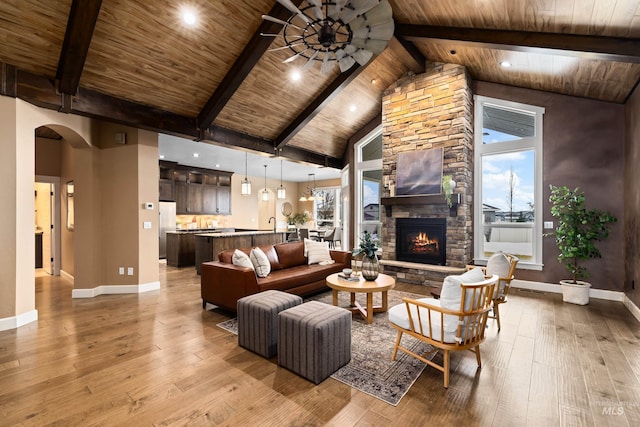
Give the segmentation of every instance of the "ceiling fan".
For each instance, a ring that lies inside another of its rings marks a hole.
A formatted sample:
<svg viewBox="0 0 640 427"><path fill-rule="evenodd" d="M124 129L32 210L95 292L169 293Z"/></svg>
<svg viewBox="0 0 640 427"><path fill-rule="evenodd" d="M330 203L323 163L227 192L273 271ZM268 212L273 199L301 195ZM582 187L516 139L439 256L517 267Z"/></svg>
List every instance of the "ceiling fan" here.
<svg viewBox="0 0 640 427"><path fill-rule="evenodd" d="M341 72L348 71L356 62L363 66L376 54L382 53L393 35L394 25L391 6L387 0L305 0L299 9L291 0L276 0L293 14L286 21L262 14L263 19L283 25L282 35L285 46L269 49L270 52L289 48L294 54L283 61L285 63L291 62L301 57L307 60L302 69L303 71L311 66L314 61L322 61L321 73L331 72L337 62ZM261 34L265 36L277 37L281 34Z"/></svg>

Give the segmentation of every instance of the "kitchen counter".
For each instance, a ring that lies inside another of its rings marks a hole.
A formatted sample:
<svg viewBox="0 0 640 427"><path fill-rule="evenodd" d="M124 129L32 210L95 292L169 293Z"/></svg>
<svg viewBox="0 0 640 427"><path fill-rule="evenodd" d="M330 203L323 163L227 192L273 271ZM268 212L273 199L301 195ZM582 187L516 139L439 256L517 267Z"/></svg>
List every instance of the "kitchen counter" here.
<svg viewBox="0 0 640 427"><path fill-rule="evenodd" d="M199 233L194 235L195 241L195 262L197 274L200 274L201 266L203 262L217 260L218 253L225 250L231 249L252 247L271 244L282 243L285 239L285 232L261 231L238 231L234 232L227 232Z"/></svg>

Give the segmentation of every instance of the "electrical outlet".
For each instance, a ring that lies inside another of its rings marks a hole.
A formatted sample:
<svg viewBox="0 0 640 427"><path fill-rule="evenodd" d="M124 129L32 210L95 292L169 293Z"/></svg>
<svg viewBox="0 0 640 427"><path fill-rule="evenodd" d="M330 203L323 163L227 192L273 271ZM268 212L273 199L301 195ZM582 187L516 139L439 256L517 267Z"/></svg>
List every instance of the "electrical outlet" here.
<svg viewBox="0 0 640 427"><path fill-rule="evenodd" d="M134 273L134 268L132 267L128 267L127 271L127 275L132 276Z"/></svg>
<svg viewBox="0 0 640 427"><path fill-rule="evenodd" d="M119 267L119 275L124 275L125 273L124 267Z"/></svg>

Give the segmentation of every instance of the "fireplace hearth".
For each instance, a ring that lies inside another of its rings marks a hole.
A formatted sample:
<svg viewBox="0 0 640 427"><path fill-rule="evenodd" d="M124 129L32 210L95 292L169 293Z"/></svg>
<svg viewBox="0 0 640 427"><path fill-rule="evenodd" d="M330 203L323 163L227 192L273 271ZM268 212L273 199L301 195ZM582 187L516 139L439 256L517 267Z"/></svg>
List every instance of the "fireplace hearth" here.
<svg viewBox="0 0 640 427"><path fill-rule="evenodd" d="M446 265L446 219L436 218L396 218L396 233L397 237L396 246L396 260L401 261L412 262L436 265Z"/></svg>

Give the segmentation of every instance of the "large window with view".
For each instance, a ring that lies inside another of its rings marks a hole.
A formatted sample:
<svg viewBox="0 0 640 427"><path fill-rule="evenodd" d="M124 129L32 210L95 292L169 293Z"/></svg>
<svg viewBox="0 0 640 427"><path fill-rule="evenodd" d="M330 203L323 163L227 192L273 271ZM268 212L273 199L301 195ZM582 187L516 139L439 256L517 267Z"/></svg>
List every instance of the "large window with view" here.
<svg viewBox="0 0 640 427"><path fill-rule="evenodd" d="M356 182L356 221L355 228L356 236L355 243L365 230L377 237L381 237L381 217L382 173L382 141L381 126L372 132L355 145L356 168L355 172Z"/></svg>
<svg viewBox="0 0 640 427"><path fill-rule="evenodd" d="M340 204L341 199L340 196L341 191L339 187L325 187L321 188L318 188L314 202L314 209L313 216L316 221L317 229L328 230L341 226L340 211L341 213Z"/></svg>
<svg viewBox="0 0 640 427"><path fill-rule="evenodd" d="M476 199L474 217L475 260L487 260L493 253L501 251L510 253L520 257L519 268L541 269L542 256L542 216L535 211L542 205L542 132L543 108L479 96L475 96L475 167L474 178Z"/></svg>

